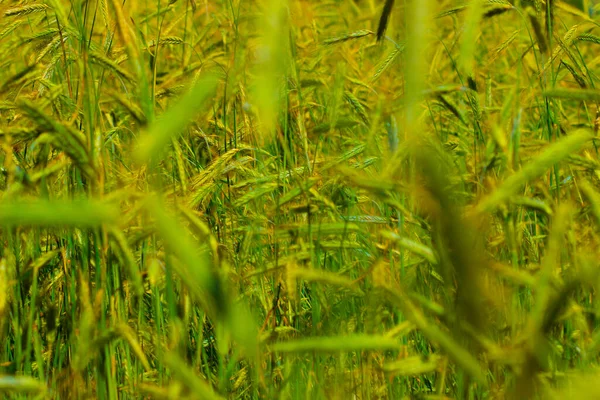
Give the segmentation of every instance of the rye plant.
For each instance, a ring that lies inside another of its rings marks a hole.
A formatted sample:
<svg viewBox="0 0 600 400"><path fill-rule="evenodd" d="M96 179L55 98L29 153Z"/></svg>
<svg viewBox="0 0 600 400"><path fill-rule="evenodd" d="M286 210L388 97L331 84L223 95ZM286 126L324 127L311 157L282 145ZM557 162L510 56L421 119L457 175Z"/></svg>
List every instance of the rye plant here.
<svg viewBox="0 0 600 400"><path fill-rule="evenodd" d="M250 1L236 0L117 1L3 0L0 11L0 397L10 399L83 398L230 399L597 399L600 395L600 301L600 167L598 144L600 91L597 87L600 35L595 1L523 0Z"/></svg>

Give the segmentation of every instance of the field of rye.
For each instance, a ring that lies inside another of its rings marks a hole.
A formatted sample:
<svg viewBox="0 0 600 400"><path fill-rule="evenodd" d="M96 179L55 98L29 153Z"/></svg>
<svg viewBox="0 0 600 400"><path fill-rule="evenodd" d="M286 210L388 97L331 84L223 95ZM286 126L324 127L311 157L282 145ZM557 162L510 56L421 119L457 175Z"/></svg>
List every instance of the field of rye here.
<svg viewBox="0 0 600 400"><path fill-rule="evenodd" d="M600 6L589 0L469 0L262 0L0 0L0 399L600 399L600 111Z"/></svg>

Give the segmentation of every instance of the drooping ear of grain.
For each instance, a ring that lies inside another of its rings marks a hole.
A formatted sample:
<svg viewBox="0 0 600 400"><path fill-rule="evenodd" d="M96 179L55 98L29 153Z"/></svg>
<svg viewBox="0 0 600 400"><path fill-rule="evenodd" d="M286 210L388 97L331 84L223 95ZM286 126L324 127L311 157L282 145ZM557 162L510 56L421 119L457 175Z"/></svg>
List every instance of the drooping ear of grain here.
<svg viewBox="0 0 600 400"><path fill-rule="evenodd" d="M20 7L14 8L9 9L4 12L5 17L14 17L28 15L34 13L43 12L49 8L46 4L31 4Z"/></svg>
<svg viewBox="0 0 600 400"><path fill-rule="evenodd" d="M243 150L241 149L234 148L223 154L212 162L207 168L191 179L191 186L187 201L190 206L195 207L202 203L205 199L214 190L215 184L214 180L219 177L235 157L235 156Z"/></svg>
<svg viewBox="0 0 600 400"><path fill-rule="evenodd" d="M20 101L20 108L24 110L32 120L38 124L42 130L51 134L52 142L59 148L64 151L87 176L91 178L95 177L96 173L90 154L89 144L87 139L80 131L62 123L56 120L42 110L35 104L26 100Z"/></svg>
<svg viewBox="0 0 600 400"><path fill-rule="evenodd" d="M352 32L344 35L331 38L325 40L323 43L327 45L337 44L343 42L350 40L352 40L362 38L373 34L373 32L369 30L360 30L358 31Z"/></svg>
<svg viewBox="0 0 600 400"><path fill-rule="evenodd" d="M400 54L404 51L405 47L403 43L393 49L380 63L375 66L373 75L370 79L371 83L375 81L389 68Z"/></svg>
<svg viewBox="0 0 600 400"><path fill-rule="evenodd" d="M569 50L572 43L575 39L578 31L580 28L580 24L576 24L571 27L567 31L561 38L556 38L559 39L559 44L555 46L551 56L546 62L544 66L540 72L540 75L546 72L551 67L553 62L561 57L565 49Z"/></svg>

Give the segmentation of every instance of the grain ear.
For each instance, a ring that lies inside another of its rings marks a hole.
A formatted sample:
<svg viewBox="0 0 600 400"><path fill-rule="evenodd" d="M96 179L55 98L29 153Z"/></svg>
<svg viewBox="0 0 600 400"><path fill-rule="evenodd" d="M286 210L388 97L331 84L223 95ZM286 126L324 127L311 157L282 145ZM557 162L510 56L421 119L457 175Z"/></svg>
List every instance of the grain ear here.
<svg viewBox="0 0 600 400"><path fill-rule="evenodd" d="M379 23L377 31L377 41L381 41L386 31L389 20L390 15L394 4L394 0L386 0L382 13L380 17Z"/></svg>

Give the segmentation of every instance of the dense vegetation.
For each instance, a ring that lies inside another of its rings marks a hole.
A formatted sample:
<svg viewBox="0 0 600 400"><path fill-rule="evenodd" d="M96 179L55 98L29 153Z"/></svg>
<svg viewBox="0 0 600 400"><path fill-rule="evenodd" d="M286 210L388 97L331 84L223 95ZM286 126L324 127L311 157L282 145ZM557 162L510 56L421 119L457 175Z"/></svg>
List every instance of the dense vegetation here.
<svg viewBox="0 0 600 400"><path fill-rule="evenodd" d="M600 19L592 2L477 0L461 3L444 0L366 1L117 0L0 1L0 396L10 398L383 399L600 398L600 301L600 163L597 150Z"/></svg>

